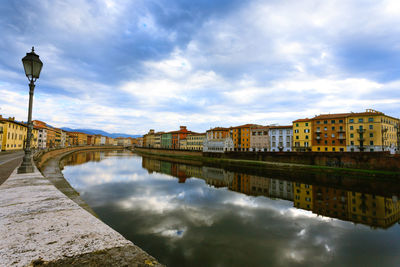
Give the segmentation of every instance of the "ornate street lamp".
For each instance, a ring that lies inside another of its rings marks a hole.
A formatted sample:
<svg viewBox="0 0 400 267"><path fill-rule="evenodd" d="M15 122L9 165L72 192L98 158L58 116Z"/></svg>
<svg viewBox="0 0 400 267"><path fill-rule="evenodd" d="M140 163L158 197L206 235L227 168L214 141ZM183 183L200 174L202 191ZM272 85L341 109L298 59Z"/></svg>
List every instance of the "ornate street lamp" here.
<svg viewBox="0 0 400 267"><path fill-rule="evenodd" d="M32 120L32 112L33 96L35 84L34 83L39 77L43 64L39 58L39 56L34 51L34 47L32 47L32 51L25 56L22 60L26 76L30 82L29 85L30 90L29 93L29 102L28 119L27 136L25 150L25 154L23 158L23 161L21 165L18 169L18 173L30 173L34 172L34 165L32 160L31 147L32 131L33 127Z"/></svg>

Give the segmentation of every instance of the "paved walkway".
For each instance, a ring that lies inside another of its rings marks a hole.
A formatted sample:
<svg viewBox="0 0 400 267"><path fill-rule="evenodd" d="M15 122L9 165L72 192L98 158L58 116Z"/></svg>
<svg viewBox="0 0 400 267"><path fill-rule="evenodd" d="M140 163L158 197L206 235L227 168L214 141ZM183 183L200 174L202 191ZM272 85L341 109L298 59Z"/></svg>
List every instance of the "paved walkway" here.
<svg viewBox="0 0 400 267"><path fill-rule="evenodd" d="M55 186L38 171L28 174L17 174L15 169L11 175L0 187L0 266L125 266L161 266L156 260L98 219L86 211L59 191Z"/></svg>

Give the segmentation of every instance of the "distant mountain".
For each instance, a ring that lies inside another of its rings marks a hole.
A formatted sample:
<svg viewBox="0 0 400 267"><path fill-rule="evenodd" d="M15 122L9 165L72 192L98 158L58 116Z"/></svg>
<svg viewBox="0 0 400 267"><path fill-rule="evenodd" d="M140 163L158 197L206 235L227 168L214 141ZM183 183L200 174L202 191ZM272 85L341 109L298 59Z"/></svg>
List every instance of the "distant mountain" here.
<svg viewBox="0 0 400 267"><path fill-rule="evenodd" d="M132 135L120 133L109 133L101 130L91 129L73 129L65 127L62 128L62 130L68 131L72 131L80 132L88 134L97 135L97 134L100 135L111 137L111 138L124 137L124 138L131 137L133 138L142 137L142 135Z"/></svg>

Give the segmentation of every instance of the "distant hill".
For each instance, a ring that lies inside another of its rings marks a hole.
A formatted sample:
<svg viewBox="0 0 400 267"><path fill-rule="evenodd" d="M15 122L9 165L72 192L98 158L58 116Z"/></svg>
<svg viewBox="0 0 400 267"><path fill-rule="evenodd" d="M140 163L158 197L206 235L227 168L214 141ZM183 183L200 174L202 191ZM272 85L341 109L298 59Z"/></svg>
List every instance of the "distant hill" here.
<svg viewBox="0 0 400 267"><path fill-rule="evenodd" d="M101 130L91 129L73 129L65 127L62 128L62 130L68 131L72 131L80 132L88 134L97 135L97 134L110 137L112 138L123 137L125 138L130 137L134 138L141 137L143 136L141 135L132 135L120 133L109 133Z"/></svg>

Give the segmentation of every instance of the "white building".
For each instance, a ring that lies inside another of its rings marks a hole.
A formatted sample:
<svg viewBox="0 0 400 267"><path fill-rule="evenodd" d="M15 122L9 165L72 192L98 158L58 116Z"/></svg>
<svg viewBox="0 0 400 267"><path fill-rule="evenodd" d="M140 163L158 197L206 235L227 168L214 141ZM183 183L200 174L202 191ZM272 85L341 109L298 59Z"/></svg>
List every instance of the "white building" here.
<svg viewBox="0 0 400 267"><path fill-rule="evenodd" d="M38 130L38 149L44 149L46 148L47 136L47 130L46 128L36 127Z"/></svg>
<svg viewBox="0 0 400 267"><path fill-rule="evenodd" d="M230 151L234 151L234 145L233 140L231 136L229 128L217 127L206 131L206 136L203 142L203 152L223 153L226 152Z"/></svg>
<svg viewBox="0 0 400 267"><path fill-rule="evenodd" d="M293 182L284 180L276 179L271 179L270 182L269 189L269 193L270 197L272 197L293 201L294 199L293 186Z"/></svg>
<svg viewBox="0 0 400 267"><path fill-rule="evenodd" d="M276 152L281 151L292 151L293 133L293 129L292 125L288 126L270 126L269 129L270 147L270 151Z"/></svg>
<svg viewBox="0 0 400 267"><path fill-rule="evenodd" d="M61 130L61 140L60 145L61 147L65 147L66 145L66 140L67 136L65 131Z"/></svg>

